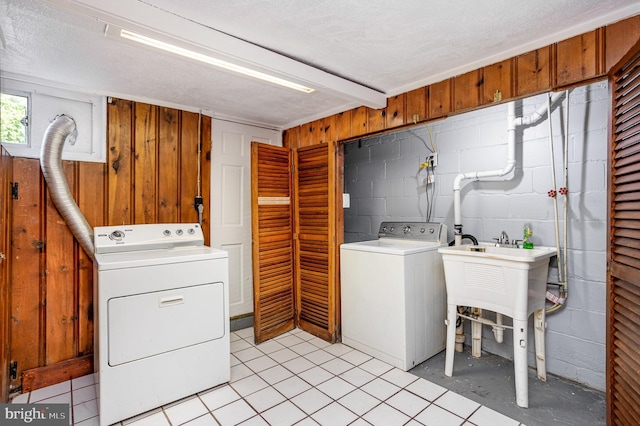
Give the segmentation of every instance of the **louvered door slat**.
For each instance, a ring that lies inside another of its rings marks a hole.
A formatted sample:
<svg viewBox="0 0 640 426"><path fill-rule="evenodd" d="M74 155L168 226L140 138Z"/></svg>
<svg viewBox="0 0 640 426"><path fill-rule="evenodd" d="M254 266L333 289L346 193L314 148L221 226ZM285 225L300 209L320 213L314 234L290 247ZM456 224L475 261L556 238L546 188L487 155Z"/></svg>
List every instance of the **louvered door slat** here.
<svg viewBox="0 0 640 426"><path fill-rule="evenodd" d="M294 264L293 253L293 230L291 196L291 155L289 149L253 142L252 147L252 225L253 247L254 305L254 332L256 344L295 328Z"/></svg>
<svg viewBox="0 0 640 426"><path fill-rule="evenodd" d="M616 116L614 123L618 127L617 131L622 132L638 124L638 117L640 114L640 106L633 103L629 103L631 104L624 105L625 110L619 112Z"/></svg>
<svg viewBox="0 0 640 426"><path fill-rule="evenodd" d="M637 163L640 159L640 135L638 138L638 142L635 146L635 149L631 149L624 154L627 154L623 156L621 155L615 157L617 167L622 167L630 164Z"/></svg>
<svg viewBox="0 0 640 426"><path fill-rule="evenodd" d="M615 159L630 155L638 151L638 144L640 144L640 133L633 133L635 134L617 135L615 139L617 146L618 152L615 153ZM619 151L624 148L631 148L633 151Z"/></svg>
<svg viewBox="0 0 640 426"><path fill-rule="evenodd" d="M613 92L612 117L612 156L610 190L610 226L611 244L608 250L609 265L608 342L608 378L608 424L635 424L640 415L640 310L640 44L637 44L613 70L610 76Z"/></svg>

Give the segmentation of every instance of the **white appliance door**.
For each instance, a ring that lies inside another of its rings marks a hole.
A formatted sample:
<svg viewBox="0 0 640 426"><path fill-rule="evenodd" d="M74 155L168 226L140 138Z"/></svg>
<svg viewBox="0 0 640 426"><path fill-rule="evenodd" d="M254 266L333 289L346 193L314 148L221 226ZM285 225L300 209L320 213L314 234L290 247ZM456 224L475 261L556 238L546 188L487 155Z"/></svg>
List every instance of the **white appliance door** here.
<svg viewBox="0 0 640 426"><path fill-rule="evenodd" d="M251 230L251 142L255 141L282 147L282 137L280 131L250 126L227 121L214 119L212 125L211 220L211 246L228 251L229 257L229 306L230 318L253 312L253 298Z"/></svg>
<svg viewBox="0 0 640 426"><path fill-rule="evenodd" d="M224 285L220 282L112 298L108 302L108 343L109 365L114 366L221 338L225 335L224 300Z"/></svg>

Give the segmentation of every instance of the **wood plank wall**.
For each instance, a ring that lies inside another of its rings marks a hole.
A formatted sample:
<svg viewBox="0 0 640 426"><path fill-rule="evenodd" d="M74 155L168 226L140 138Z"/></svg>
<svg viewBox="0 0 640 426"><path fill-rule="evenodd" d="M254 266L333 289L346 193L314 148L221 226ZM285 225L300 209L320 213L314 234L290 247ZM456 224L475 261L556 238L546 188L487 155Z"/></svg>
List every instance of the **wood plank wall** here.
<svg viewBox="0 0 640 426"><path fill-rule="evenodd" d="M63 375L81 375L91 371L91 364L86 362L86 355L93 353L93 266L90 259L79 246L52 203L37 159L14 158L11 180L19 184L19 198L11 201L9 210L3 220L11 219L11 273L9 278L11 327L10 360L18 362L18 377L10 382L11 387L26 391L70 378ZM198 222L198 216L193 204L200 184L205 206L203 225L205 241L209 242L211 118L194 113L118 99L111 99L107 106L107 164L63 161L63 167L71 192L91 226L139 223ZM68 360L77 360L81 368L70 368ZM203 173L199 182L197 174L199 164ZM28 381L20 382L23 371ZM6 369L2 370L2 379L6 379Z"/></svg>
<svg viewBox="0 0 640 426"><path fill-rule="evenodd" d="M336 141L343 141L382 132L395 130L422 122L426 122L465 112L498 102L504 102L553 90L561 90L606 77L607 72L640 38L640 16L636 16L515 57L424 87L388 98L386 107L376 110L365 107L360 107L285 130L283 137L284 146L295 148Z"/></svg>

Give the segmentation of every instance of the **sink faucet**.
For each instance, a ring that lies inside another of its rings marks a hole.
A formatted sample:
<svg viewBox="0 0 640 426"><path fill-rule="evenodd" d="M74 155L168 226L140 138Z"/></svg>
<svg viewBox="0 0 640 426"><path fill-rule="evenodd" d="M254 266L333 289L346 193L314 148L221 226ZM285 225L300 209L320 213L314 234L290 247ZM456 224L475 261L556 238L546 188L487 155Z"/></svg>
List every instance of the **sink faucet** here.
<svg viewBox="0 0 640 426"><path fill-rule="evenodd" d="M504 231L502 231L500 237L498 238L493 238L496 242L496 246L507 245L509 244L509 238L506 232Z"/></svg>
<svg viewBox="0 0 640 426"><path fill-rule="evenodd" d="M504 231L502 231L500 238L500 243L505 244L509 244L509 238L506 232Z"/></svg>

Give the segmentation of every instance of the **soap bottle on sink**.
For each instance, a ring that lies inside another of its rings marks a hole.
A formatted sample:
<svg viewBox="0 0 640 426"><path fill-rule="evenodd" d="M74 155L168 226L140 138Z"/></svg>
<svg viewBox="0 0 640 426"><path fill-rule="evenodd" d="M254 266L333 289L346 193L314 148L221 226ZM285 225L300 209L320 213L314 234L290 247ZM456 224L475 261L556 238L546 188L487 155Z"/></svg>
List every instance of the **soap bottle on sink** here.
<svg viewBox="0 0 640 426"><path fill-rule="evenodd" d="M523 248L526 249L533 249L534 247L532 241L532 234L533 232L530 224L526 224L524 228L523 243Z"/></svg>

